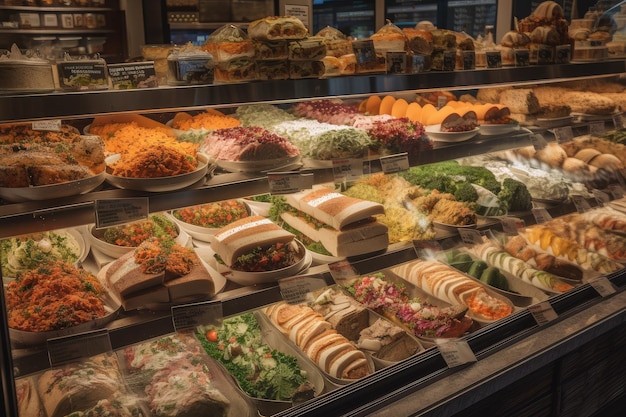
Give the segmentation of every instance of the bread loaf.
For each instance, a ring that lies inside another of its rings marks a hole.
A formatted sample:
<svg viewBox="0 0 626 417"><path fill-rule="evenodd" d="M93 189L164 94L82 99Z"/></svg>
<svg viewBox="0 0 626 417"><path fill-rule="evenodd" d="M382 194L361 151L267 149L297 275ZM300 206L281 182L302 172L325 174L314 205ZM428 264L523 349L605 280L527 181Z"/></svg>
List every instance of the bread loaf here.
<svg viewBox="0 0 626 417"><path fill-rule="evenodd" d="M506 89L501 92L499 99L500 103L508 107L512 113L530 114L534 114L538 112L540 108L539 102L532 89L527 89L522 88L518 89Z"/></svg>
<svg viewBox="0 0 626 417"><path fill-rule="evenodd" d="M612 99L597 93L589 92L570 91L562 95L563 102L568 104L571 108L573 112L595 115L608 115L614 112L616 108L616 104Z"/></svg>

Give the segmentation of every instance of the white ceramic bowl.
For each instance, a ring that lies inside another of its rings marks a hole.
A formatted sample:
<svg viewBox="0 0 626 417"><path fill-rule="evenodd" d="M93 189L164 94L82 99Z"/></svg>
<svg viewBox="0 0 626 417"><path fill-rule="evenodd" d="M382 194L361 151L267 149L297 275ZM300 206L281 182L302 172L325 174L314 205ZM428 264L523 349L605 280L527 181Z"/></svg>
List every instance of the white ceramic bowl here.
<svg viewBox="0 0 626 417"><path fill-rule="evenodd" d="M198 167L193 172L173 176L154 178L134 178L118 176L113 175L107 172L106 175L106 181L117 188L141 191L156 192L166 192L185 188L201 181L207 175L210 162L210 158L203 154L198 154ZM119 154L106 158L107 166L113 163L120 157Z"/></svg>
<svg viewBox="0 0 626 417"><path fill-rule="evenodd" d="M436 125L430 125L425 127L425 132L432 140L440 142L459 142L468 140L472 138L477 135L480 131L480 127L476 127L475 129L469 131L457 132L441 132L441 124Z"/></svg>

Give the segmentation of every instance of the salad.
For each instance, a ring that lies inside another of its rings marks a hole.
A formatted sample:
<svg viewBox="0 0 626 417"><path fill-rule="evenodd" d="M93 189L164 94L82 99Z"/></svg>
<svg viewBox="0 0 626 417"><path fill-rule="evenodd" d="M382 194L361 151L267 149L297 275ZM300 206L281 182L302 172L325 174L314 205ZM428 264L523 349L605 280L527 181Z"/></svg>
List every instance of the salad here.
<svg viewBox="0 0 626 417"><path fill-rule="evenodd" d="M246 313L241 315L224 319L220 327L212 326L202 326L197 329L196 335L204 348L209 355L222 363L225 367L237 380L242 390L252 397L269 400L286 401L291 401L295 395L302 392L302 387L309 385L306 372L300 368L296 358L272 348L263 341L261 329L258 322L252 313Z"/></svg>
<svg viewBox="0 0 626 417"><path fill-rule="evenodd" d="M33 269L50 261L60 260L71 264L77 262L80 256L82 249L80 244L70 232L65 230L59 230L14 237L0 241L1 264L3 277L15 277L24 272Z"/></svg>
<svg viewBox="0 0 626 417"><path fill-rule="evenodd" d="M234 221L249 216L249 211L247 206L243 201L237 200L228 200L217 202L174 210L172 214L177 219L183 222L197 226L209 228L219 228L227 225Z"/></svg>

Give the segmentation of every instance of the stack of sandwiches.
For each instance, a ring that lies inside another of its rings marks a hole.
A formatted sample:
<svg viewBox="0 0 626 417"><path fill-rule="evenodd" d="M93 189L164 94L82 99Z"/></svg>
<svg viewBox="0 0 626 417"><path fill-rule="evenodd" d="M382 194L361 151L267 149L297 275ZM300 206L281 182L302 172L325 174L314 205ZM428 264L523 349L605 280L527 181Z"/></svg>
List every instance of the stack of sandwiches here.
<svg viewBox="0 0 626 417"><path fill-rule="evenodd" d="M320 242L333 257L348 257L383 251L387 249L389 242L387 226L376 220L375 216L384 214L384 205L377 203L347 196L327 188L322 187L303 191L285 196L286 204L281 207L277 215L286 225L315 242Z"/></svg>

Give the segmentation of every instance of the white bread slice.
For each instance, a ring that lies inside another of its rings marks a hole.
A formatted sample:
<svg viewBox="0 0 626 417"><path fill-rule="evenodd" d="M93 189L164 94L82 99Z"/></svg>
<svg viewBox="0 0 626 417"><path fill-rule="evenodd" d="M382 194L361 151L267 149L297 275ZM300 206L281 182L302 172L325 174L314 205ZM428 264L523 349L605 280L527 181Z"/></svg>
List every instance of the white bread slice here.
<svg viewBox="0 0 626 417"><path fill-rule="evenodd" d="M141 265L135 262L134 251L131 251L114 261L107 269L106 276L108 284L118 296L122 299L131 294L162 284L164 280L165 273L146 274L141 271Z"/></svg>
<svg viewBox="0 0 626 417"><path fill-rule="evenodd" d="M360 255L375 252L386 249L389 245L388 230L387 226L375 220L355 223L349 225L340 230L328 227L323 227L318 229L304 218L296 215L290 212L283 212L280 217L289 225L315 241L321 242L331 255L338 257L347 257Z"/></svg>
<svg viewBox="0 0 626 417"><path fill-rule="evenodd" d="M170 301L175 302L201 296L211 296L215 294L215 285L212 277L205 267L201 263L197 263L188 274L164 282L164 285L168 290Z"/></svg>
<svg viewBox="0 0 626 417"><path fill-rule="evenodd" d="M262 247L277 243L288 243L292 241L295 236L274 223L270 220L261 216L250 216L234 222L219 229L215 234L211 243L211 247L227 266L232 266L239 257L247 253L257 247Z"/></svg>
<svg viewBox="0 0 626 417"><path fill-rule="evenodd" d="M384 206L378 203L351 197L336 192L328 188L321 187L290 194L285 196L286 201L292 206L305 213L308 214L338 230L342 229L348 225L368 218L378 214L384 214Z"/></svg>
<svg viewBox="0 0 626 417"><path fill-rule="evenodd" d="M364 353L354 347L350 350L344 351L334 359L331 363L329 367L329 374L335 376L339 378L345 378L344 372L350 365L356 361L365 359Z"/></svg>
<svg viewBox="0 0 626 417"><path fill-rule="evenodd" d="M125 311L129 311L144 308L151 305L169 303L170 299L168 289L162 285L153 287L122 297L121 302Z"/></svg>
<svg viewBox="0 0 626 417"><path fill-rule="evenodd" d="M355 349L353 345L348 341L344 337L343 341L338 342L329 346L325 347L322 351L319 356L318 363L321 369L333 376L338 377L336 373L331 372L331 363L338 357L348 351Z"/></svg>

